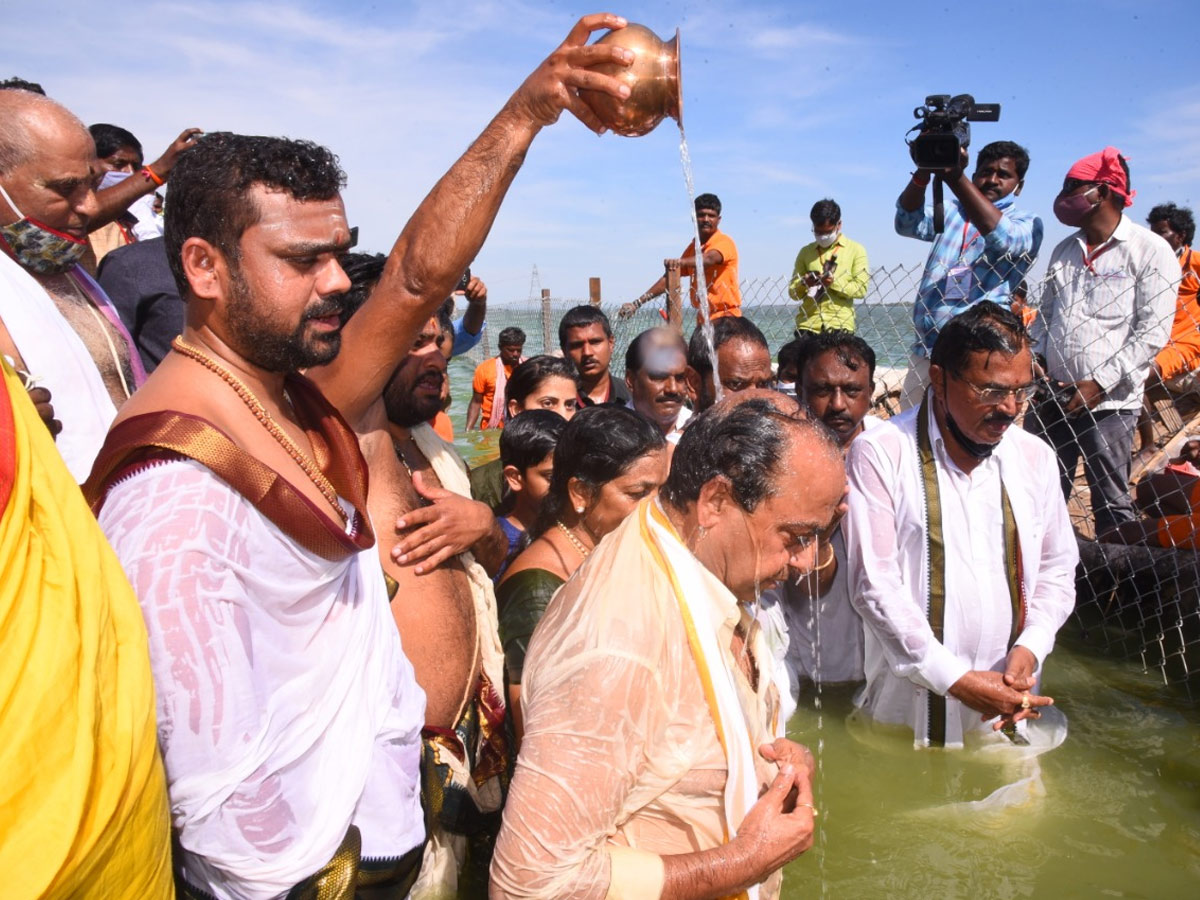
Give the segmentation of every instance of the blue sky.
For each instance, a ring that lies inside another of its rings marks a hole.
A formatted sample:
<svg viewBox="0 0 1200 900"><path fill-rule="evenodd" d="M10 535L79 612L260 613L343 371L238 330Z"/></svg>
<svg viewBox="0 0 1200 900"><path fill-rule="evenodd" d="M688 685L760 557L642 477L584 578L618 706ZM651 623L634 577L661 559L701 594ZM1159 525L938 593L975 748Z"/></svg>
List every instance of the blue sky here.
<svg viewBox="0 0 1200 900"><path fill-rule="evenodd" d="M1021 202L1046 220L1044 259L1066 232L1049 210L1065 171L1075 159L1111 143L1129 155L1137 198L1129 213L1140 221L1157 201L1200 204L1200 74L1195 65L1196 0L1012 0L994 5L909 2L823 3L679 0L608 8L665 36L682 31L685 119L697 191L715 191L726 205L722 226L740 246L742 279L789 273L797 249L811 239L808 209L819 198L832 195L842 205L846 233L865 244L873 266L921 262L926 247L893 235L893 203L911 168L902 139L914 108L929 93L972 93L977 100L1002 103L1001 122L974 126L973 147L1008 138L1028 146L1033 160ZM158 2L116 9L71 0L50 4L17 4L4 12L4 71L38 81L86 122L108 121L129 128L142 140L150 160L185 126L312 138L335 149L349 175L346 205L367 249L386 250L415 206L530 70L560 42L578 16L604 7L491 0L459 2ZM669 121L646 138L596 137L567 115L538 138L474 267L499 302L528 298L533 264L555 296L586 297L588 276L601 275L606 301L631 300L661 274L661 259L682 249L691 229L676 131Z"/></svg>

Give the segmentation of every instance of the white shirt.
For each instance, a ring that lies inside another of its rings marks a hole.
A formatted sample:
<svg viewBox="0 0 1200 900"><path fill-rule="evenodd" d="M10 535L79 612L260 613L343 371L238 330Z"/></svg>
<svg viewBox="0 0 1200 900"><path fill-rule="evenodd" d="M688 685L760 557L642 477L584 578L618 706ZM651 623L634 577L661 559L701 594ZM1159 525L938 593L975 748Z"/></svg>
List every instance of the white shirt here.
<svg viewBox="0 0 1200 900"><path fill-rule="evenodd" d="M301 547L202 464L186 460L158 463L113 486L98 518L137 593L146 623L157 696L159 739L166 767L172 822L182 846L181 863L188 882L220 899L277 897L330 861L352 823L361 830L363 857L400 857L424 839L419 793L420 734L426 700L402 651L374 547L333 563Z"/></svg>
<svg viewBox="0 0 1200 900"><path fill-rule="evenodd" d="M63 423L63 429L56 439L56 445L76 482L82 483L88 476L117 412L95 362L81 339L38 281L4 252L0 252L0 317L35 383L50 390L56 417Z"/></svg>
<svg viewBox="0 0 1200 900"><path fill-rule="evenodd" d="M1179 262L1166 240L1123 215L1111 237L1088 255L1085 235L1081 230L1060 242L1051 256L1039 313L1030 330L1038 350L1046 356L1050 378L1066 382L1094 379L1107 392L1095 410L1139 410L1144 386L1157 352L1166 345L1176 310L1176 297L1181 277Z"/></svg>
<svg viewBox="0 0 1200 900"><path fill-rule="evenodd" d="M844 535L840 526L830 541L836 560L837 570L829 588L813 607L807 592L791 582L763 593L758 618L763 627L766 643L776 661L776 681L781 697L781 723L785 724L797 706L801 684L804 680L826 683L854 682L864 679L863 623L851 604L849 576ZM863 434L879 426L885 420L869 415L863 419Z"/></svg>
<svg viewBox="0 0 1200 900"><path fill-rule="evenodd" d="M846 538L851 602L865 623L864 665L867 684L855 702L878 721L912 727L917 744L926 743L929 690L942 696L967 670L1003 670L1011 626L1011 605L1003 563L1003 530L1000 497L1001 479L1007 490L1018 532L1026 607L1025 625L1015 642L1031 650L1041 667L1074 604L1074 573L1079 553L1059 485L1056 458L1046 443L1016 427L1010 428L992 456L968 475L950 461L931 409L929 419L941 499L945 548L945 616L943 642L935 640L927 619L928 577L925 500L916 441L916 409L911 409L854 440L848 455L849 511L842 528ZM947 696L947 746L960 745L965 731L992 728L973 711Z"/></svg>
<svg viewBox="0 0 1200 900"><path fill-rule="evenodd" d="M683 430L687 422L693 416L693 411L685 406L681 406L679 411L670 431L666 433L665 438L667 442L673 445L677 445L682 435ZM631 398L626 404L628 408L638 412Z"/></svg>

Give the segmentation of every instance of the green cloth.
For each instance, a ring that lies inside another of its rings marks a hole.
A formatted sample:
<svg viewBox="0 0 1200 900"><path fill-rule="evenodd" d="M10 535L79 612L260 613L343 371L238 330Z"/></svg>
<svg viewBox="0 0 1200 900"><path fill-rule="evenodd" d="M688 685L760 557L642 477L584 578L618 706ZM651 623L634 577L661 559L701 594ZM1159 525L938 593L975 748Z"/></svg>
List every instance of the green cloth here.
<svg viewBox="0 0 1200 900"><path fill-rule="evenodd" d="M499 635L503 647L509 684L520 685L527 647L534 630L544 613L554 593L565 581L547 570L532 568L520 571L505 580L495 591L497 599Z"/></svg>
<svg viewBox="0 0 1200 900"><path fill-rule="evenodd" d="M829 248L823 249L814 241L801 249L796 259L793 276L789 286L789 296L801 304L796 320L796 329L802 331L855 330L854 300L864 298L868 290L870 275L866 250L861 244L841 235ZM825 297L818 303L808 296L808 289L803 282L803 276L810 271L822 275L825 264L836 252L837 258L832 283L826 290Z"/></svg>
<svg viewBox="0 0 1200 900"><path fill-rule="evenodd" d="M501 460L498 458L473 469L469 473L470 486L472 499L486 504L495 512L499 509L503 498L503 465Z"/></svg>

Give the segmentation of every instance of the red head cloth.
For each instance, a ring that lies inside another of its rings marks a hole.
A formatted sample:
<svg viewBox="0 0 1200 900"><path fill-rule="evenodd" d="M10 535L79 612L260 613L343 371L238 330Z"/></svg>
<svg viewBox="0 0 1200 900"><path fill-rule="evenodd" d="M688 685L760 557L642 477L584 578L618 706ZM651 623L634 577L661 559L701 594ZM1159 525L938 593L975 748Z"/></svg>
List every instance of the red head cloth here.
<svg viewBox="0 0 1200 900"><path fill-rule="evenodd" d="M1121 155L1116 148L1109 146L1101 151L1083 158L1076 162L1067 173L1067 177L1081 181L1103 183L1108 185L1123 198L1125 207L1130 207L1137 192L1129 189L1128 178L1120 162Z"/></svg>

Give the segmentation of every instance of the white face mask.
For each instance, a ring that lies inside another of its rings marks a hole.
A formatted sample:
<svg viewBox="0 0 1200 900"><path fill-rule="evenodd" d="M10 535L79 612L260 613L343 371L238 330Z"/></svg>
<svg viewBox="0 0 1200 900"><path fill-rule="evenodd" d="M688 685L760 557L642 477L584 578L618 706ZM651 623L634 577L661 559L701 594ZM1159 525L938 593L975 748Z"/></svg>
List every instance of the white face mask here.
<svg viewBox="0 0 1200 900"><path fill-rule="evenodd" d="M815 240L819 247L824 248L830 247L836 240L840 233L840 229L833 232L825 234L818 234L814 231Z"/></svg>

